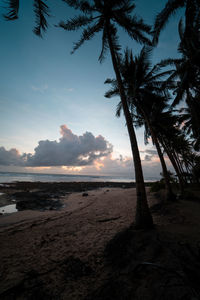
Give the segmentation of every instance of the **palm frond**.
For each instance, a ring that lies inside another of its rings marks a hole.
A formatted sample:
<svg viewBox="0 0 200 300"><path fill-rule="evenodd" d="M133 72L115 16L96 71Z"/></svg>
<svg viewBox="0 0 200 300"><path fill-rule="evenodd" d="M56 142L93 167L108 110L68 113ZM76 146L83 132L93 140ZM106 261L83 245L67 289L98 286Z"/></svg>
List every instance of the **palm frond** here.
<svg viewBox="0 0 200 300"><path fill-rule="evenodd" d="M104 83L105 84L116 84L116 79L107 78Z"/></svg>
<svg viewBox="0 0 200 300"><path fill-rule="evenodd" d="M102 48L99 58L100 63L102 63L104 61L107 50L108 52L109 47L107 33L104 27L102 38Z"/></svg>
<svg viewBox="0 0 200 300"><path fill-rule="evenodd" d="M140 68L142 72L144 71L143 75L144 74L145 74L150 71L151 67L151 59L150 59L152 52L153 48L148 46L144 46L141 51L139 56L137 58L137 65L138 71Z"/></svg>
<svg viewBox="0 0 200 300"><path fill-rule="evenodd" d="M145 24L142 19L138 19L135 15L132 17L128 15L123 14L119 15L115 15L115 19L120 26L127 32L129 36L138 42L142 44L152 45L150 39L144 34L150 34L151 27L150 26Z"/></svg>
<svg viewBox="0 0 200 300"><path fill-rule="evenodd" d="M69 0L61 0L66 3L71 7L77 10L80 10L84 13L92 13L94 10L93 6L88 2L90 1L85 1Z"/></svg>
<svg viewBox="0 0 200 300"><path fill-rule="evenodd" d="M133 3L134 4L130 4L130 1L119 1L120 3L119 2L119 6L116 10L115 8L115 14L117 15L121 14L119 15L124 14L131 14L134 9L135 9L136 5Z"/></svg>
<svg viewBox="0 0 200 300"><path fill-rule="evenodd" d="M170 75L174 73L174 70L166 70L168 71L164 71L162 72L157 74L153 74L150 72L149 71L148 76L149 77L145 78L152 82L156 82L154 81L162 78L168 75ZM161 82L160 80L159 82Z"/></svg>
<svg viewBox="0 0 200 300"><path fill-rule="evenodd" d="M178 63L179 65L182 61L183 63L183 59L179 58L181 59L173 59L169 58L167 59L161 60L160 64L159 62L158 65L159 66L163 68L164 67L170 66L168 65L176 67Z"/></svg>
<svg viewBox="0 0 200 300"><path fill-rule="evenodd" d="M117 106L116 111L116 117L120 117L121 116L122 106L122 102L120 101Z"/></svg>
<svg viewBox="0 0 200 300"><path fill-rule="evenodd" d="M168 0L163 10L159 13L157 15L155 19L153 31L154 34L153 43L157 45L158 41L161 30L163 30L165 26L169 20L170 17L175 13L177 9L183 7L185 3L185 0Z"/></svg>
<svg viewBox="0 0 200 300"><path fill-rule="evenodd" d="M74 8L75 9L79 9L80 5L80 1L76 0L61 0L64 2L68 4L69 6Z"/></svg>
<svg viewBox="0 0 200 300"><path fill-rule="evenodd" d="M119 90L118 86L117 81L118 80L114 79L107 78L104 83L105 84L109 84L111 85L111 89L106 92L104 96L107 98L111 98L115 96L119 96Z"/></svg>
<svg viewBox="0 0 200 300"><path fill-rule="evenodd" d="M8 8L9 10L7 14L4 14L4 18L9 21L12 20L14 20L18 18L19 4L19 0L9 0L8 2L9 8Z"/></svg>
<svg viewBox="0 0 200 300"><path fill-rule="evenodd" d="M109 99L116 96L119 96L119 90L117 86L114 90L114 88L109 90L110 91L107 91L104 95L105 98L109 98Z"/></svg>
<svg viewBox="0 0 200 300"><path fill-rule="evenodd" d="M73 31L78 29L91 23L94 19L92 16L88 17L87 17L84 15L79 15L69 20L65 23L62 21L60 22L58 26L68 31Z"/></svg>
<svg viewBox="0 0 200 300"><path fill-rule="evenodd" d="M99 32L103 29L103 27L101 23L102 22L99 22L97 23L91 27L89 26L85 29L83 31L81 35L81 37L79 41L75 43L72 52L71 50L71 54L72 54L78 49L82 46L85 41L88 41L93 38L94 35Z"/></svg>
<svg viewBox="0 0 200 300"><path fill-rule="evenodd" d="M178 28L179 32L179 37L180 35L181 41L184 37L184 29L182 17L179 22Z"/></svg>
<svg viewBox="0 0 200 300"><path fill-rule="evenodd" d="M47 19L46 21L46 16L49 16L49 10L48 6L43 2L45 1L39 0L34 0L34 10L36 17L36 25L33 30L34 33L39 36L42 36L42 31L46 31L46 30L48 26Z"/></svg>
<svg viewBox="0 0 200 300"><path fill-rule="evenodd" d="M80 10L84 13L89 13L89 14L95 11L94 7L88 2L90 1L80 1Z"/></svg>

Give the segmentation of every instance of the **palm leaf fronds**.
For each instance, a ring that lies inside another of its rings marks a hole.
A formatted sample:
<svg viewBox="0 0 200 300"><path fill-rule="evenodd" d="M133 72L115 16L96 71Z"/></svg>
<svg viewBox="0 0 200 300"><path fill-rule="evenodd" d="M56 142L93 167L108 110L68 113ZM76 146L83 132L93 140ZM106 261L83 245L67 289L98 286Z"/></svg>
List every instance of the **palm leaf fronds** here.
<svg viewBox="0 0 200 300"><path fill-rule="evenodd" d="M14 20L18 18L19 6L19 0L10 0L8 1L9 9L9 10L7 14L4 14L4 18L9 21L12 20Z"/></svg>
<svg viewBox="0 0 200 300"><path fill-rule="evenodd" d="M34 33L39 36L42 36L42 31L46 31L47 27L48 27L48 23L47 22L46 17L49 16L49 9L45 2L41 0L34 0L34 10L36 18L36 25L33 30Z"/></svg>

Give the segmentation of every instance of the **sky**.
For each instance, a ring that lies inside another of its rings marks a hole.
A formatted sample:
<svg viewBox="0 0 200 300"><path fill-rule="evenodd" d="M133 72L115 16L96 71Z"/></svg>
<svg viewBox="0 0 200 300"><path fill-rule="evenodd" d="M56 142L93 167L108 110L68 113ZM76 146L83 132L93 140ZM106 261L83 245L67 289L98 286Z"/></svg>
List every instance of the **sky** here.
<svg viewBox="0 0 200 300"><path fill-rule="evenodd" d="M0 81L0 171L10 171L77 174L122 175L134 177L134 173L129 139L123 116L116 118L115 114L118 98L107 99L103 96L109 87L103 83L108 78L115 78L109 54L101 65L98 60L101 49L101 33L86 43L72 55L70 53L74 43L80 38L80 32L68 32L54 26L61 20L65 21L78 13L70 8L62 1L47 1L51 11L51 16L48 20L49 28L42 38L35 36L32 31L34 24L33 1L20 0L20 8L19 19L11 22L5 21L2 15L5 11L6 4L1 4L0 11L0 58L1 62ZM182 13L181 11L172 18L161 35L159 43L153 54L152 60L154 64L164 58L177 57L178 30L177 26ZM136 131L145 178L154 177L159 177L161 170L156 152L150 141L148 145L144 145L143 128ZM136 6L135 13L143 18L146 23L152 25L156 14L164 7L166 0L135 0ZM124 32L119 31L120 41L122 52L127 46L132 49L133 54L138 54L142 46L129 39Z"/></svg>

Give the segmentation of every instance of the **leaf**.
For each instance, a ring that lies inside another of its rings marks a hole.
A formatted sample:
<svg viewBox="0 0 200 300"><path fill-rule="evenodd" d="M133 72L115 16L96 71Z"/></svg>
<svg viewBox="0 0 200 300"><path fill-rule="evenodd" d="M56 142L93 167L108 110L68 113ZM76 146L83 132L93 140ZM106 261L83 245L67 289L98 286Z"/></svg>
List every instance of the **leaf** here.
<svg viewBox="0 0 200 300"><path fill-rule="evenodd" d="M48 6L43 2L45 1L39 0L34 0L34 10L36 17L36 26L34 27L33 32L37 35L41 37L42 35L42 31L46 31L46 30L48 26L47 19L46 21L46 16L49 16L49 10Z"/></svg>
<svg viewBox="0 0 200 300"><path fill-rule="evenodd" d="M18 18L19 4L19 0L10 0L8 1L9 5L9 12L6 14L4 16L5 19L11 21L9 20L14 20Z"/></svg>

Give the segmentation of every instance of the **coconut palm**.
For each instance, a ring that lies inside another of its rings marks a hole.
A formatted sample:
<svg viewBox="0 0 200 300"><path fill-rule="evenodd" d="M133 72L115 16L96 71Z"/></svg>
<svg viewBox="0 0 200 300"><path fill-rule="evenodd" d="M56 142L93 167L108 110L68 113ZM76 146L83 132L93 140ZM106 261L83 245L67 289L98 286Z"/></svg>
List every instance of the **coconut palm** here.
<svg viewBox="0 0 200 300"><path fill-rule="evenodd" d="M158 137L159 141L170 160L176 172L177 176L179 180L180 192L182 196L184 193L184 183L185 185L183 173L184 171L178 154L179 152L181 142L180 141L180 136L184 137L184 136L181 132L178 127L179 122L179 116L174 114L173 111L170 110L162 112L159 115L159 119L156 125L156 130Z"/></svg>
<svg viewBox="0 0 200 300"><path fill-rule="evenodd" d="M39 36L42 36L42 31L46 31L48 25L46 17L50 16L49 15L49 9L47 5L44 1L40 0L33 0L34 12L35 12L36 24L33 30L34 33ZM20 0L8 0L8 6L9 6L7 14L4 15L4 18L9 21L15 20L18 19L19 10L20 4Z"/></svg>
<svg viewBox="0 0 200 300"><path fill-rule="evenodd" d="M200 110L200 50L200 18L195 21L191 27L190 36L186 38L185 34L185 30L183 26L181 21L179 25L180 43L178 49L182 57L178 59L166 59L161 62L160 66L173 66L173 71L165 83L166 87L169 84L168 88L172 89L175 96L172 106L176 106L182 101L186 103L188 111L187 111L190 115L190 128L192 131L193 137L196 141L196 148L198 149L199 145L200 131L200 120L199 116Z"/></svg>
<svg viewBox="0 0 200 300"><path fill-rule="evenodd" d="M160 137L159 139L162 145L169 157L176 171L178 169L177 175L181 177L182 182L184 185L187 181L187 178L185 176L186 172L190 174L189 170L191 161L190 157L192 157L194 152L192 147L191 142L180 129L178 125L179 121L179 117L181 119L182 116L178 117L173 115L171 116L167 116L167 119L165 120L166 124L166 129Z"/></svg>
<svg viewBox="0 0 200 300"><path fill-rule="evenodd" d="M128 106L122 80L119 67L119 54L120 46L118 40L117 30L118 26L124 29L127 34L133 39L141 43L150 43L147 35L150 31L150 27L144 23L142 19L131 15L135 7L134 1L124 0L119 0L107 1L103 0L83 1L78 1L64 0L69 6L81 11L81 14L65 22L60 22L59 26L68 31L74 31L83 28L83 30L79 41L74 46L72 53L78 49L84 42L93 38L95 34L102 32L102 49L99 57L100 63L105 57L105 55L108 49L111 55L114 71L118 82L119 92L125 117L131 144L135 169L137 202L135 224L136 228L151 228L153 225L152 217L149 211L146 194L142 169L140 157L135 132L133 127L131 115Z"/></svg>
<svg viewBox="0 0 200 300"><path fill-rule="evenodd" d="M171 188L169 175L159 141L158 136L158 129L162 113L167 109L167 101L169 100L169 96L162 87L163 80L161 81L162 77L172 72L171 71L161 72L159 65L151 66L150 57L152 49L153 48L144 46L139 55L133 58L132 52L126 50L124 59L121 62L121 72L128 102L129 108L131 112L133 123L137 126L145 125L145 142L151 136L153 143L156 147L160 160L165 181L166 191L166 199L171 200L175 198ZM107 80L106 83L111 83L113 88L104 95L109 98L119 93L117 82L114 80ZM117 108L117 116L119 116L121 111L122 106L120 102Z"/></svg>

